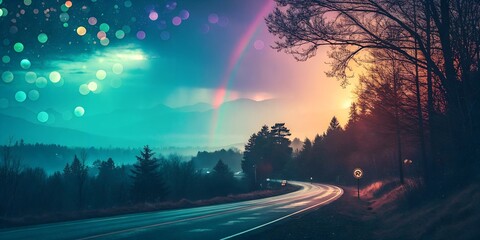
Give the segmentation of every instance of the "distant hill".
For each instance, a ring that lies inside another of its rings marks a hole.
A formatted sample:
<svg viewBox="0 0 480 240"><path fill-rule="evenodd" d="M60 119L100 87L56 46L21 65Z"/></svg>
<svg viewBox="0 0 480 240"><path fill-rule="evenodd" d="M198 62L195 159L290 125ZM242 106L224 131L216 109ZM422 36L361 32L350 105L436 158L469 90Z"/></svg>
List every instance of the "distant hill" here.
<svg viewBox="0 0 480 240"><path fill-rule="evenodd" d="M151 108L134 108L117 110L107 114L91 115L86 115L80 118L74 117L70 120L64 120L61 114L52 109L47 111L56 120L42 124L32 119L32 112L26 109L2 109L4 119L8 116L17 118L7 119L1 122L16 122L12 128L4 127L8 131L0 134L3 139L7 136L22 137L29 142L57 143L72 146L89 146L140 147L147 144L156 147L164 147L173 146L182 147L197 146L204 147L208 146L217 148L232 144L241 145L247 141L251 134L258 131L262 125L266 124L270 125L276 122L281 122L282 108L277 100L256 101L249 99L239 99L234 101L226 102L215 110L210 104L203 103L177 108L172 108L161 104Z"/></svg>
<svg viewBox="0 0 480 240"><path fill-rule="evenodd" d="M207 103L199 103L191 105L175 108L176 111L183 112L203 112L214 109L213 108L213 106Z"/></svg>
<svg viewBox="0 0 480 240"><path fill-rule="evenodd" d="M119 145L124 146L130 144L136 144L126 139L113 138L96 135L77 130L65 128L48 126L49 125L36 124L19 118L7 116L2 114L0 114L0 139L2 144L7 143L7 140L11 137L17 140L22 139L26 142L31 143L35 143L39 142L47 144L59 144L67 146L93 146L100 147L117 146Z"/></svg>

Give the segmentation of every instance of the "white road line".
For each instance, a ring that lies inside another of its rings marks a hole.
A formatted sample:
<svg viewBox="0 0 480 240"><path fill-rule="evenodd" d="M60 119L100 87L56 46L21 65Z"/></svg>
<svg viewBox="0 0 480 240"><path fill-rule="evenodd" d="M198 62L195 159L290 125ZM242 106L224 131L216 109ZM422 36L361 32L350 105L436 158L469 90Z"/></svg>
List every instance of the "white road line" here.
<svg viewBox="0 0 480 240"><path fill-rule="evenodd" d="M334 197L314 205L309 207L290 214L277 219L269 222L250 229L240 232L236 234L225 237L220 240L223 240L230 239L249 232L253 231L266 226L282 220L297 214L304 212L321 205L326 203L331 202L337 199L341 196L343 195L343 189L339 188L340 189L339 194L335 195Z"/></svg>

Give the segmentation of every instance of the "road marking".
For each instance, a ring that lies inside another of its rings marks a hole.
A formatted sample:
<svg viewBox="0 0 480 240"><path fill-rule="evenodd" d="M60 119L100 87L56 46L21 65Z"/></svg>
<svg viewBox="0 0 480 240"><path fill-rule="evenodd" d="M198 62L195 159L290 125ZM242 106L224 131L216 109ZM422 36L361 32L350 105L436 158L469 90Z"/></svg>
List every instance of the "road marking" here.
<svg viewBox="0 0 480 240"><path fill-rule="evenodd" d="M230 239L249 232L253 231L266 226L282 220L300 213L307 211L311 209L319 206L326 203L331 202L337 199L343 195L343 189L339 189L341 190L340 193L327 200L323 201L319 203L309 207L290 214L285 216L269 222L250 229L240 232L236 234L225 237L220 240L223 240Z"/></svg>
<svg viewBox="0 0 480 240"><path fill-rule="evenodd" d="M303 202L294 203L284 206L278 207L277 209L293 208L305 205L311 202L309 201L301 201Z"/></svg>
<svg viewBox="0 0 480 240"><path fill-rule="evenodd" d="M248 209L257 209L262 207L256 206L252 206L246 205L248 206L241 207L234 209L226 211L221 210L218 212L210 214L189 218L166 222L161 223L142 226L126 229L109 232L81 238L78 238L78 240L82 240L93 239L108 236L125 233L146 229L156 227L172 224L180 223L195 220L221 215L227 213L242 211ZM279 196L275 196L273 201L259 203L259 204L268 206L274 203L285 201L285 199L275 199ZM261 200L266 200L265 198ZM292 192L295 193L297 192Z"/></svg>
<svg viewBox="0 0 480 240"><path fill-rule="evenodd" d="M230 221L226 222L228 223L219 224L221 225L228 226L228 225L232 225L236 223L240 223L245 221L232 220Z"/></svg>
<svg viewBox="0 0 480 240"><path fill-rule="evenodd" d="M190 232L205 232L212 231L212 229L194 229L192 230L188 231Z"/></svg>

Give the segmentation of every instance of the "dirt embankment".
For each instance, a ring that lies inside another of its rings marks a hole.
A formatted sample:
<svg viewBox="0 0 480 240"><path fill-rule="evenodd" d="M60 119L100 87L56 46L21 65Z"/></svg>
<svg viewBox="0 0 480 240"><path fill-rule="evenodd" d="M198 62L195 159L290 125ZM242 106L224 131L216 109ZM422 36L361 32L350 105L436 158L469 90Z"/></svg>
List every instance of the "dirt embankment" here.
<svg viewBox="0 0 480 240"><path fill-rule="evenodd" d="M356 189L345 187L345 194L338 200L315 211L276 224L254 233L242 236L241 239L328 239L369 240L380 239L384 240L417 239L463 239L480 239L480 184L474 184L459 190L445 198L426 200L414 182L409 182L403 187L392 181L385 181L372 184L362 189L361 194L362 199L358 200Z"/></svg>

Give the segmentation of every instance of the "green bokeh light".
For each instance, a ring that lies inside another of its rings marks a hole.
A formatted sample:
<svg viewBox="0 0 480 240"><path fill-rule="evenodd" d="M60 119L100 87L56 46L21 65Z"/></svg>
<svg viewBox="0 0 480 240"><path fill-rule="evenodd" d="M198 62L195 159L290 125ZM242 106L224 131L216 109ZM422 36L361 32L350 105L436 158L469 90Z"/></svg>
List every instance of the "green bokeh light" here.
<svg viewBox="0 0 480 240"><path fill-rule="evenodd" d="M6 55L2 57L2 62L5 63L9 63L11 60L12 59L8 56Z"/></svg>
<svg viewBox="0 0 480 240"><path fill-rule="evenodd" d="M31 72L27 72L25 75L25 80L26 82L31 84L35 83L37 78L37 74L35 72L29 71Z"/></svg>
<svg viewBox="0 0 480 240"><path fill-rule="evenodd" d="M20 63L20 66L24 69L29 69L31 66L31 62L27 59L22 59Z"/></svg>
<svg viewBox="0 0 480 240"><path fill-rule="evenodd" d="M52 83L58 83L61 79L61 74L59 73L60 72L54 71L49 74L49 78Z"/></svg>
<svg viewBox="0 0 480 240"><path fill-rule="evenodd" d="M18 42L14 44L14 50L19 53L23 51L24 49L24 45L22 43Z"/></svg>
<svg viewBox="0 0 480 240"><path fill-rule="evenodd" d="M23 91L18 91L15 95L15 99L17 102L21 102L20 103L25 101L27 97L26 93Z"/></svg>
<svg viewBox="0 0 480 240"><path fill-rule="evenodd" d="M37 120L42 123L44 123L48 121L49 117L48 113L43 111L41 112L39 112L37 116Z"/></svg>
<svg viewBox="0 0 480 240"><path fill-rule="evenodd" d="M105 79L107 75L106 71L102 70L98 70L96 73L96 78L100 80L104 80Z"/></svg>
<svg viewBox="0 0 480 240"><path fill-rule="evenodd" d="M78 117L82 117L85 113L85 111L83 107L79 106L77 106L74 110L74 115Z"/></svg>
<svg viewBox="0 0 480 240"><path fill-rule="evenodd" d="M4 17L8 15L8 10L5 8L1 8L3 14L0 16L3 16Z"/></svg>
<svg viewBox="0 0 480 240"><path fill-rule="evenodd" d="M39 91L37 90L31 90L30 92L29 90L28 97L31 101L35 101L39 99L40 95Z"/></svg>
<svg viewBox="0 0 480 240"><path fill-rule="evenodd" d="M46 78L44 77L40 77L36 79L36 85L38 88L42 88L46 87L48 82Z"/></svg>
<svg viewBox="0 0 480 240"><path fill-rule="evenodd" d="M100 30L106 32L108 32L110 30L110 26L106 23L102 23L100 26Z"/></svg>
<svg viewBox="0 0 480 240"><path fill-rule="evenodd" d="M119 75L120 73L121 75L124 69L123 65L119 63L115 63L112 68L113 73Z"/></svg>
<svg viewBox="0 0 480 240"><path fill-rule="evenodd" d="M2 75L2 79L5 83L9 83L13 81L14 77L13 73L9 71L5 71L5 73L4 71Z"/></svg>
<svg viewBox="0 0 480 240"><path fill-rule="evenodd" d="M64 4L62 4L61 7L61 11L66 12L70 9Z"/></svg>
<svg viewBox="0 0 480 240"><path fill-rule="evenodd" d="M118 39L123 39L125 36L125 32L122 30L117 30L115 34L115 35L117 38Z"/></svg>
<svg viewBox="0 0 480 240"><path fill-rule="evenodd" d="M48 38L47 34L43 33L40 33L37 38L38 38L38 41L43 44L44 42L45 44L48 40Z"/></svg>

